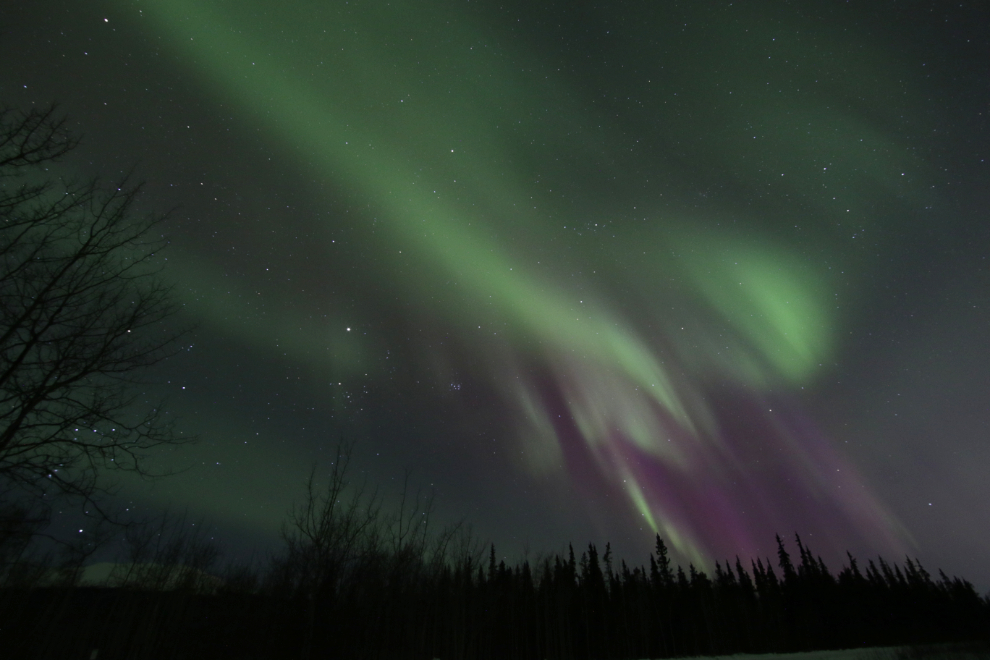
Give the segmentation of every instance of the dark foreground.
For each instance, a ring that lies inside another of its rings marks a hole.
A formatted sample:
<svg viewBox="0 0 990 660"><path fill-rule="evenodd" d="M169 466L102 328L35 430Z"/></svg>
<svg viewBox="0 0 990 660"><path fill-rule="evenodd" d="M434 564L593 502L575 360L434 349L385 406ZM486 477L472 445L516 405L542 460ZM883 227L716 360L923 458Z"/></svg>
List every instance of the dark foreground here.
<svg viewBox="0 0 990 660"><path fill-rule="evenodd" d="M901 660L937 659L931 644L982 642L959 657L990 657L990 600L979 596L969 582L941 574L937 581L911 559L902 566L870 562L862 572L854 559L835 576L798 541L801 561L793 562L781 543L777 570L757 559L747 571L738 559L733 566L717 564L713 577L692 568L672 570L661 541L647 568L614 567L608 549L601 560L593 545L577 560L573 553L511 567L470 558L439 564L365 560L352 565L337 579L322 578L323 590L288 568L259 580L188 581L155 591L132 584L121 587L41 587L0 589L0 658L43 658L103 658L222 659L337 658L541 660L597 660L777 653L874 647L916 647L897 651Z"/></svg>

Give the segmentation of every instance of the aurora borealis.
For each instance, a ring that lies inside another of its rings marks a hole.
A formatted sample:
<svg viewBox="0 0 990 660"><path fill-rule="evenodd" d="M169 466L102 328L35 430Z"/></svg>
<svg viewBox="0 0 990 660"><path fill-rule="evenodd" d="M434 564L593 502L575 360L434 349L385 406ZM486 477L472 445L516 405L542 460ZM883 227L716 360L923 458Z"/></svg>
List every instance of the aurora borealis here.
<svg viewBox="0 0 990 660"><path fill-rule="evenodd" d="M336 437L358 438L358 471L388 493L408 466L416 484L436 489L439 518L464 517L508 554L606 540L637 564L658 531L685 563L772 554L773 534L798 532L832 564L845 552L914 557L990 586L982 559L990 548L990 375L990 230L986 221L990 47L985 8L903 8L897 3L718 3L272 2L268 0L118 0L80 5L56 1L0 10L0 90L9 105L59 101L85 140L66 168L113 178L135 165L149 210L173 208L167 270L193 331L186 350L156 374L182 429L202 436L200 445L160 458L188 471L153 485L126 483L125 494L139 509L171 504L210 518L220 538L238 548L269 543L313 460L327 461Z"/></svg>

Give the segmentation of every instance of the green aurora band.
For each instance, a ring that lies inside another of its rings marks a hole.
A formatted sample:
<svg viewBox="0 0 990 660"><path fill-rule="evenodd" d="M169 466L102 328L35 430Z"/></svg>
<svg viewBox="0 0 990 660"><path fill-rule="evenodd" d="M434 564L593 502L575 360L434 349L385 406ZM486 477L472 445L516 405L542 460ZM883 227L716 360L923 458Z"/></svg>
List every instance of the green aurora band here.
<svg viewBox="0 0 990 660"><path fill-rule="evenodd" d="M910 98L911 91L881 49L852 60L840 39L823 28L799 40L782 38L806 26L772 27L740 9L712 19L704 43L649 37L671 19L657 12L626 28L630 62L649 56L658 63L637 82L638 103L620 121L573 84L572 74L526 40L483 28L483 17L454 5L411 3L294 3L152 0L142 3L145 18L183 60L192 61L201 86L275 137L313 178L345 190L366 221L360 237L374 252L383 285L441 318L463 346L483 346L486 374L518 419L521 465L536 477L572 469L577 482L585 476L570 457L579 445L601 476L621 491L651 532L660 532L687 559L708 566L721 534L728 546L747 547L761 532L734 513L734 483L743 482L770 525L781 519L772 509L765 473L743 466L739 441L727 436L708 391L715 381L745 393L771 430L778 463L808 497L857 532L899 548L906 535L826 439L793 416L780 420L767 411L764 397L812 384L833 357L843 319L835 294L864 267L855 257L838 257L835 246L853 230L869 234L881 229L870 208L917 204L925 169L891 133L877 130L865 111L831 109L869 82L874 106L893 93ZM326 355L323 368L346 379L374 368L358 342L341 331L346 321L285 317L266 326L232 322L237 314L191 292L187 305L224 332L258 344L277 335L289 356ZM753 201L730 211L697 198L713 172ZM186 256L184 289L206 292L222 278L208 264ZM843 83L831 71L857 71L859 78ZM650 146L633 136L649 125ZM617 303L621 291L633 291L634 301ZM635 52L636 44L653 44L654 52Z"/></svg>

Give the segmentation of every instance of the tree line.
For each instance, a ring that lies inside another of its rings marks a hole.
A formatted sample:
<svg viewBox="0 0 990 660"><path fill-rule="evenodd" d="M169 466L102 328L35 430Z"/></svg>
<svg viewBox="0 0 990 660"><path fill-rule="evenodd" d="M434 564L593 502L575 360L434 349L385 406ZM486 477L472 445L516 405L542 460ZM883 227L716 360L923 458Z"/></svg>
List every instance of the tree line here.
<svg viewBox="0 0 990 660"><path fill-rule="evenodd" d="M4 657L103 657L152 658L349 658L594 660L722 655L990 640L990 596L982 598L968 581L939 572L935 578L914 558L897 565L879 557L862 565L853 557L835 574L796 534L790 547L778 536L776 557L716 562L712 571L674 565L659 534L647 565L631 566L591 543L578 554L572 549L509 565L461 525L430 530L431 499L404 494L395 507L387 508L381 498L348 482L349 446L341 446L322 486L315 470L283 528L283 548L261 565L221 565L219 549L184 519L128 528L125 554L100 586L79 586L80 568L23 557L4 565L0 574L0 644Z"/></svg>

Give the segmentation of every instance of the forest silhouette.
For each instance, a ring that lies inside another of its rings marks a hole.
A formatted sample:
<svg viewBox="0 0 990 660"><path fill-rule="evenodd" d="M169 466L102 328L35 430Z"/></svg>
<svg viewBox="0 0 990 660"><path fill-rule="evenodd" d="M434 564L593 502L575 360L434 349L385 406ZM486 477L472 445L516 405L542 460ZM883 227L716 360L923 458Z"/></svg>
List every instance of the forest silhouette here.
<svg viewBox="0 0 990 660"><path fill-rule="evenodd" d="M647 566L630 566L594 544L508 565L461 524L430 532L431 499L403 495L397 506L387 511L379 497L351 487L347 479L348 450L339 451L326 486L318 486L315 467L303 500L290 513L283 528L284 548L261 565L220 565L220 549L185 518L161 518L156 524L132 525L125 532L125 555L98 584L83 582L82 552L62 560L33 552L15 521L6 521L0 541L0 657L9 658L249 658L569 659L592 660L786 652L881 646L911 646L951 642L990 642L990 597L981 597L969 581L940 572L934 579L917 560L906 558L901 566L876 557L862 566L852 555L836 575L796 534L791 548L777 536L777 557L715 562L713 573L674 565L659 534Z"/></svg>

